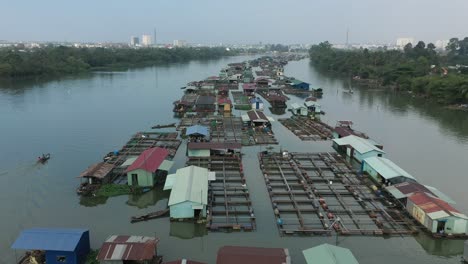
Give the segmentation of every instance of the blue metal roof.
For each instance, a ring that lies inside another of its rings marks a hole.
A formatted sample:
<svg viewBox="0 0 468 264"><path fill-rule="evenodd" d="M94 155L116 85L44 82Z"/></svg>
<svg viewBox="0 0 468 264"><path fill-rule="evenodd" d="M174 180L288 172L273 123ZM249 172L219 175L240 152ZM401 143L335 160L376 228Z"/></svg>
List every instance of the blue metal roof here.
<svg viewBox="0 0 468 264"><path fill-rule="evenodd" d="M186 130L186 135L190 135L199 134L206 136L209 136L209 132L207 127L199 125L193 125L195 126L188 127Z"/></svg>
<svg viewBox="0 0 468 264"><path fill-rule="evenodd" d="M60 251L65 251L70 252L74 251L80 240L83 234L89 230L85 229L45 228L33 228L22 231L20 235L13 244L10 248L16 249L33 250Z"/></svg>

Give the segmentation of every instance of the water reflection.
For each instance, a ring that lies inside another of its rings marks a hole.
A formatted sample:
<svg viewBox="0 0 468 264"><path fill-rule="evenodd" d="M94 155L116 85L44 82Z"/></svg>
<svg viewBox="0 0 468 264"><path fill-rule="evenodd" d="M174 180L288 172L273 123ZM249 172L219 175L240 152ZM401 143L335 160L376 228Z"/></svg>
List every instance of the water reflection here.
<svg viewBox="0 0 468 264"><path fill-rule="evenodd" d="M419 233L415 238L417 242L421 245L426 252L432 255L447 257L461 255L463 252L464 244L464 240L454 239L435 239L423 233Z"/></svg>
<svg viewBox="0 0 468 264"><path fill-rule="evenodd" d="M95 197L89 196L82 196L81 195L79 204L86 207L95 207L99 205L102 205L106 203L108 199L108 197L103 197L99 196Z"/></svg>
<svg viewBox="0 0 468 264"><path fill-rule="evenodd" d="M191 239L197 237L201 237L206 236L208 232L207 231L206 226L203 224L199 224L187 222L171 222L170 227L170 236L177 237L183 239Z"/></svg>
<svg viewBox="0 0 468 264"><path fill-rule="evenodd" d="M161 203L165 205L160 207L162 208L156 208L155 211L164 209L167 205L167 201L169 197L170 192L162 190L162 186L159 186L148 192L142 194L136 195L129 195L129 199L127 202L128 205L133 206L140 208L144 208L155 205L159 202L161 201Z"/></svg>

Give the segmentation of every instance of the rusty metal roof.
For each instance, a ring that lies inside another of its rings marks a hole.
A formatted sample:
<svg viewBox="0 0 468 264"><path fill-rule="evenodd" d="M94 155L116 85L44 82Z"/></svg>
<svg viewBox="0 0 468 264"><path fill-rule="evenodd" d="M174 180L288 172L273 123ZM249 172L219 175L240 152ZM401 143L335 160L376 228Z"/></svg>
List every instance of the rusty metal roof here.
<svg viewBox="0 0 468 264"><path fill-rule="evenodd" d="M159 242L158 238L151 237L118 235L110 236L102 246L98 254L97 258L99 261L112 260L151 260L156 254L156 247Z"/></svg>
<svg viewBox="0 0 468 264"><path fill-rule="evenodd" d="M252 111L248 111L247 114L250 120L250 121L255 122L267 122L269 121L265 114L263 112L259 111L251 110Z"/></svg>
<svg viewBox="0 0 468 264"><path fill-rule="evenodd" d="M290 263L290 258L289 254L288 249L282 248L269 248L251 247L229 246L225 246L220 248L218 252L216 264L279 264Z"/></svg>
<svg viewBox="0 0 468 264"><path fill-rule="evenodd" d="M104 178L111 172L114 167L114 165L103 162L102 162L91 165L77 177L87 177L100 178L100 179Z"/></svg>

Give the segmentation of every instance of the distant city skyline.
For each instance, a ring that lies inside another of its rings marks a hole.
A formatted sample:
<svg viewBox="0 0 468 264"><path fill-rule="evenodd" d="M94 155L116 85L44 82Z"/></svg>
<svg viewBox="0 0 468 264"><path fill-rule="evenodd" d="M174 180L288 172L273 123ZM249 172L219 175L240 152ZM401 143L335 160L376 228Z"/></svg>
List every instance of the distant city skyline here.
<svg viewBox="0 0 468 264"><path fill-rule="evenodd" d="M226 2L212 0L196 1L143 1L136 3L122 0L108 1L94 1L86 0L74 2L56 0L42 1L13 1L0 0L3 2L0 20L0 39L11 41L108 42L128 43L130 36L154 35L157 28L157 43L171 43L175 40L184 40L189 43L213 44L217 43L236 44L277 43L290 44L299 43L303 44L316 43L327 40L333 43L345 43L348 28L349 30L349 43L395 43L397 38L411 36L415 41L422 40L428 43L451 38L468 36L464 19L468 5L468 1L456 0L448 0L443 3L433 0L423 0L408 1L404 0L384 1L366 0L354 1L342 0L320 1L297 0L287 4L283 1L269 0L248 1L240 0L235 3L238 7L232 13L232 5ZM291 12L285 12L289 7Z"/></svg>

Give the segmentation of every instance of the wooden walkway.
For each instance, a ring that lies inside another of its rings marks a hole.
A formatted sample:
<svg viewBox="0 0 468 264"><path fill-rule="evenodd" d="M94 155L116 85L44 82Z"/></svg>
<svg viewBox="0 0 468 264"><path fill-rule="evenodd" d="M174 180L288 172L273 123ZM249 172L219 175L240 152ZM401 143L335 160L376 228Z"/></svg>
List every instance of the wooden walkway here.
<svg viewBox="0 0 468 264"><path fill-rule="evenodd" d="M367 182L355 174L344 160L336 153L291 153L286 156L275 153L268 154L260 153L259 157L261 166L278 223L278 228L282 234L330 234L337 233L343 235L403 235L415 233L416 229L409 219L404 216L401 212L391 207L386 199L377 195L368 187Z"/></svg>
<svg viewBox="0 0 468 264"><path fill-rule="evenodd" d="M186 165L193 165L203 167L216 172L216 180L209 183L208 209L207 216L207 229L214 231L222 229L233 230L240 230L249 231L255 229L255 218L251 204L249 191L246 185L242 167L242 160L238 157L219 157L213 156L208 158L189 158Z"/></svg>

